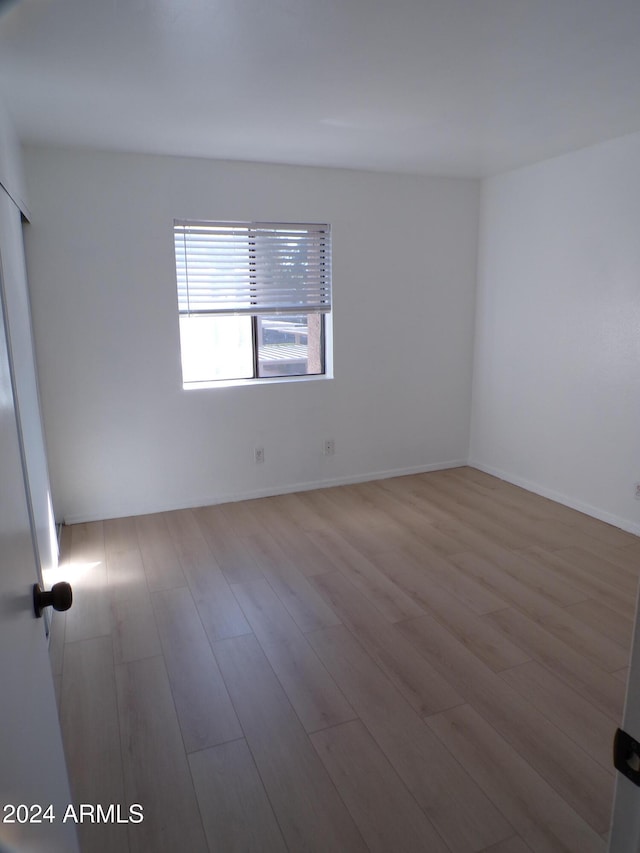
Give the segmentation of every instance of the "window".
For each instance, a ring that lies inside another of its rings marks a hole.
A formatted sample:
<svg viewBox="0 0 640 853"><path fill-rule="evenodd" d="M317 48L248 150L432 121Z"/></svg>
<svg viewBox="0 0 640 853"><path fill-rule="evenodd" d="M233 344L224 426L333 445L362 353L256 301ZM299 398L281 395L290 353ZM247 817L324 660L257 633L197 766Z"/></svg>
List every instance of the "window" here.
<svg viewBox="0 0 640 853"><path fill-rule="evenodd" d="M175 221L174 234L183 380L185 387L234 380L260 380L278 377L325 375L327 371L327 318L331 310L331 259L330 226L325 224L198 222Z"/></svg>

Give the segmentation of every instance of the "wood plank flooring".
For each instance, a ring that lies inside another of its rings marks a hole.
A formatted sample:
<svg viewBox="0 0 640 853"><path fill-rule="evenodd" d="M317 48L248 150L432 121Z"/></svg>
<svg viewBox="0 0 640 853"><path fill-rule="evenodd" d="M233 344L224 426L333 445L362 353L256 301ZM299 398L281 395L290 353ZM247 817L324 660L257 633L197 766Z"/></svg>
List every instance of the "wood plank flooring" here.
<svg viewBox="0 0 640 853"><path fill-rule="evenodd" d="M74 607L53 620L51 654L74 802L120 806L124 817L135 802L143 806L144 822L79 826L83 853L293 851L403 853L605 853L615 779L610 757L613 734L621 719L640 560L639 538L470 468L457 469L224 505L76 525L64 529L62 561L74 586Z"/></svg>

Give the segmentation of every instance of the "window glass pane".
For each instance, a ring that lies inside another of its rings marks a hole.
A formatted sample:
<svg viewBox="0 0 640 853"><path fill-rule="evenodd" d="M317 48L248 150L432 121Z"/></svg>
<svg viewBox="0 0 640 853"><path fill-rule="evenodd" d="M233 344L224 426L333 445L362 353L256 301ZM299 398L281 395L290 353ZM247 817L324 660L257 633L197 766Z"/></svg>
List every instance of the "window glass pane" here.
<svg viewBox="0 0 640 853"><path fill-rule="evenodd" d="M251 316L181 316L180 321L181 351L183 378L184 383L247 378L254 377Z"/></svg>
<svg viewBox="0 0 640 853"><path fill-rule="evenodd" d="M322 343L323 319L322 314L306 314L304 315L262 315L257 317L258 361L258 376L263 377L316 374L324 373L324 357Z"/></svg>

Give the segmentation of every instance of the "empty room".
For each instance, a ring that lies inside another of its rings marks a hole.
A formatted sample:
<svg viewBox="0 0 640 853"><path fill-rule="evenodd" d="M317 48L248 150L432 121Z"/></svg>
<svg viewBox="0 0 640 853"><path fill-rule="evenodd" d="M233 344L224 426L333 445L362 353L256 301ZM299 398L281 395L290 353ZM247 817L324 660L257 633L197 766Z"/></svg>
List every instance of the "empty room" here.
<svg viewBox="0 0 640 853"><path fill-rule="evenodd" d="M360 853L638 853L640 849L640 652L634 655L640 533L640 11L637 0L346 0L339 2L11 0L0 12L0 853L241 853Z"/></svg>

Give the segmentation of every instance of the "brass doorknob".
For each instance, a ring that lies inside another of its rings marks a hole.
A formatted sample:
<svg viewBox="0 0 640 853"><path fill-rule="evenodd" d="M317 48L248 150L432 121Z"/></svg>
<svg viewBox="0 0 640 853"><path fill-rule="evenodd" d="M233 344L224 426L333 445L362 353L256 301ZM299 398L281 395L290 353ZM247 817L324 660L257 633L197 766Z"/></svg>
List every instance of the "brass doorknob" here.
<svg viewBox="0 0 640 853"><path fill-rule="evenodd" d="M39 618L42 616L42 610L48 606L52 606L55 611L66 611L71 607L73 599L71 584L63 581L54 584L50 591L44 591L38 583L34 584L33 589L33 604L35 616Z"/></svg>

